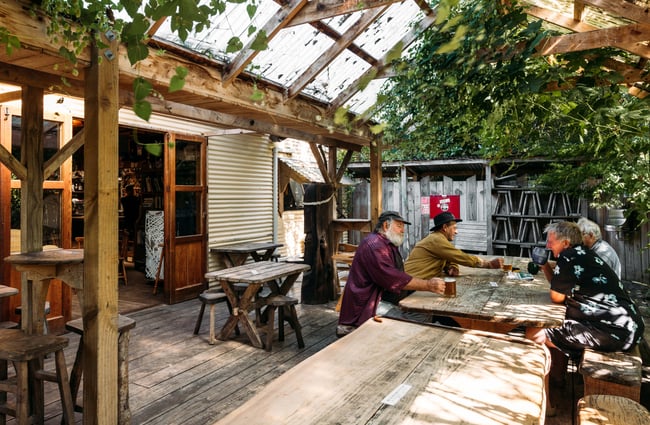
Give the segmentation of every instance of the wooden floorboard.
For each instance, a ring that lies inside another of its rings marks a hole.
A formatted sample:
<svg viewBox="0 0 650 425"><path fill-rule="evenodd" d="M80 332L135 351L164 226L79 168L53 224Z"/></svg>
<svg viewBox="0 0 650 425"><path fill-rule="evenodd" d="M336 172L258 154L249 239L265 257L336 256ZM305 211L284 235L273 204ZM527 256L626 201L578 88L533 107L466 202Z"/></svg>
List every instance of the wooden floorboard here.
<svg viewBox="0 0 650 425"><path fill-rule="evenodd" d="M163 305L161 294L153 296L151 282L145 281L142 275L129 269L129 286L120 285L120 312L136 320L136 326L131 332L129 351L130 405L133 425L200 425L211 424L245 402L270 382L303 360L316 353L336 340L334 333L338 315L334 310L335 302L324 305L298 305L297 309L302 328L305 347L299 350L292 328L285 326L285 342L277 342L277 330L272 352L253 347L244 335L210 345L208 341L209 325L209 313L206 309L199 335L192 335L200 306L197 299L174 305ZM583 392L580 375L574 372L559 397L561 401L556 418L547 418L546 425L572 424L572 407ZM54 384L46 383L46 424L59 425L62 420L57 388ZM66 351L66 360L70 370L73 363L79 336L68 332L70 343ZM227 318L227 305L221 304L216 307L217 330ZM47 358L46 369L54 370L53 358ZM300 281L297 284L292 296L299 296ZM76 424L82 424L82 414L76 413ZM15 424L13 418L6 423Z"/></svg>

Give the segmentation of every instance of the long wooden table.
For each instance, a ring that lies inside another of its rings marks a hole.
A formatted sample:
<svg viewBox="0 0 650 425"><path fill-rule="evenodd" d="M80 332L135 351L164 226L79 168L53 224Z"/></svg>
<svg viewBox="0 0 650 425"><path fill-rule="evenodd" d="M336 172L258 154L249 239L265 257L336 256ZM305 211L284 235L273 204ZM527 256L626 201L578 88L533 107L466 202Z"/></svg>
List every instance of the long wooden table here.
<svg viewBox="0 0 650 425"><path fill-rule="evenodd" d="M269 260L275 249L283 246L284 245L270 242L248 242L246 243L241 243L225 245L210 248L210 253L217 255L224 263L228 267L233 267L241 265L245 263L249 255L253 258L254 261L265 261Z"/></svg>
<svg viewBox="0 0 650 425"><path fill-rule="evenodd" d="M518 326L531 327L556 327L562 325L566 309L564 305L553 303L550 298L550 285L541 271L530 280L515 279L516 273L510 275L502 270L462 267L457 278L457 296L453 298L427 292L416 292L401 300L399 304L403 311L424 313L452 317L464 328L506 333ZM515 258L512 265L525 271L529 260L525 258Z"/></svg>
<svg viewBox="0 0 650 425"><path fill-rule="evenodd" d="M263 348L264 346L255 325L250 321L249 312L259 306L253 301L263 285L267 284L271 291L269 296L278 295L286 295L301 273L310 269L310 265L268 261L260 261L246 264L239 266L206 273L206 279L216 279L226 294L232 307L232 312L219 334L218 339L223 340L227 339L239 323L243 326L254 347ZM241 295L233 286L238 283L248 284L247 288Z"/></svg>
<svg viewBox="0 0 650 425"><path fill-rule="evenodd" d="M543 424L545 415L544 371L550 359L546 350L539 345L517 338L383 318L381 323L370 319L356 330L305 360L273 381L245 403L215 424L222 425L258 425L281 424L285 425L368 424L479 424L483 425L526 424Z"/></svg>

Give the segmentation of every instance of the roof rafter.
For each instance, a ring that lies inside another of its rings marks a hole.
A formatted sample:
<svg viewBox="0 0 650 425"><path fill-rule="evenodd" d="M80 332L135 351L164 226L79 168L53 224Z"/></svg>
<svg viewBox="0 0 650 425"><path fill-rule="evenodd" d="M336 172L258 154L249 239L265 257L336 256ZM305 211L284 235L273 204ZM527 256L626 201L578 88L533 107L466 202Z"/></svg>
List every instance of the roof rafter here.
<svg viewBox="0 0 650 425"><path fill-rule="evenodd" d="M386 77L391 68L390 62L388 64L386 54L377 64L370 68L355 81L339 94L331 103L329 113L331 114L346 103L350 99L371 79ZM431 10L429 14L425 15L398 43L389 50L389 52L401 44L403 49L412 44L422 32L429 28L435 22L436 16L435 11Z"/></svg>
<svg viewBox="0 0 650 425"><path fill-rule="evenodd" d="M265 24L261 30L265 32L269 41L283 28L285 27L307 2L307 0L292 0L279 9ZM251 48L252 44L255 40L251 40L240 52L234 60L225 67L222 77L222 84L225 86L229 85L245 68L259 52Z"/></svg>
<svg viewBox="0 0 650 425"><path fill-rule="evenodd" d="M538 48L538 52L543 55L547 55L587 50L612 46L625 45L629 45L645 41L650 40L650 25L636 23L631 25L603 29L580 33L575 33L551 37L547 38L541 42Z"/></svg>
<svg viewBox="0 0 650 425"><path fill-rule="evenodd" d="M289 88L287 98L291 99L298 95L305 86L310 82L324 69L343 51L384 12L388 6L381 8L376 8L363 13L361 17L325 52L300 75Z"/></svg>

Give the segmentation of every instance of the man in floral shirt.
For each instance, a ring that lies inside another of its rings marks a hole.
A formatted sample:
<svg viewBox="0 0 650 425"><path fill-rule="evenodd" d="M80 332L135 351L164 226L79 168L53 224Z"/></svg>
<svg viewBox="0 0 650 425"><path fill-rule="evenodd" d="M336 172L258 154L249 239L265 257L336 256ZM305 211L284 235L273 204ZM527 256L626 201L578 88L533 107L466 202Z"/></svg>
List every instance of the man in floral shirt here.
<svg viewBox="0 0 650 425"><path fill-rule="evenodd" d="M644 331L644 323L636 307L624 288L616 273L593 251L582 245L582 232L577 224L570 222L554 222L546 226L547 240L546 247L551 250L557 262L546 262L540 266L550 283L550 297L553 302L565 304L567 308L563 326L556 328L528 328L526 334L528 338L551 348L552 360L550 378L552 384L561 382L566 370L567 356L578 359L585 348L608 352L629 350L640 341Z"/></svg>

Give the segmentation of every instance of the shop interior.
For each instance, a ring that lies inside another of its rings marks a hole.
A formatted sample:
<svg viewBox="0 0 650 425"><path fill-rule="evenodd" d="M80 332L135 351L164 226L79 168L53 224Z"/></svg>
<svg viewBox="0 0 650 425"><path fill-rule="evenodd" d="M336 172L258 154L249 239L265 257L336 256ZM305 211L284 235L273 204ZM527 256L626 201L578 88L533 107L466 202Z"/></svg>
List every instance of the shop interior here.
<svg viewBox="0 0 650 425"><path fill-rule="evenodd" d="M147 227L147 218L154 212L163 210L164 156L163 144L166 137L161 133L126 127L120 127L119 136L119 174L118 178L120 195L119 206L119 232L120 236L119 249L120 264L119 277L127 283L129 279L134 282L145 282L151 286L156 278L156 270L148 270L147 265L147 256L153 254L146 249L147 242L151 243L152 238L163 239L162 221L157 228ZM81 247L84 231L84 154L83 147L73 155L72 172L72 247ZM75 126L75 130L82 128L81 126ZM154 262L156 269L159 260ZM159 244L154 241L155 249ZM152 232L160 233L154 236Z"/></svg>

